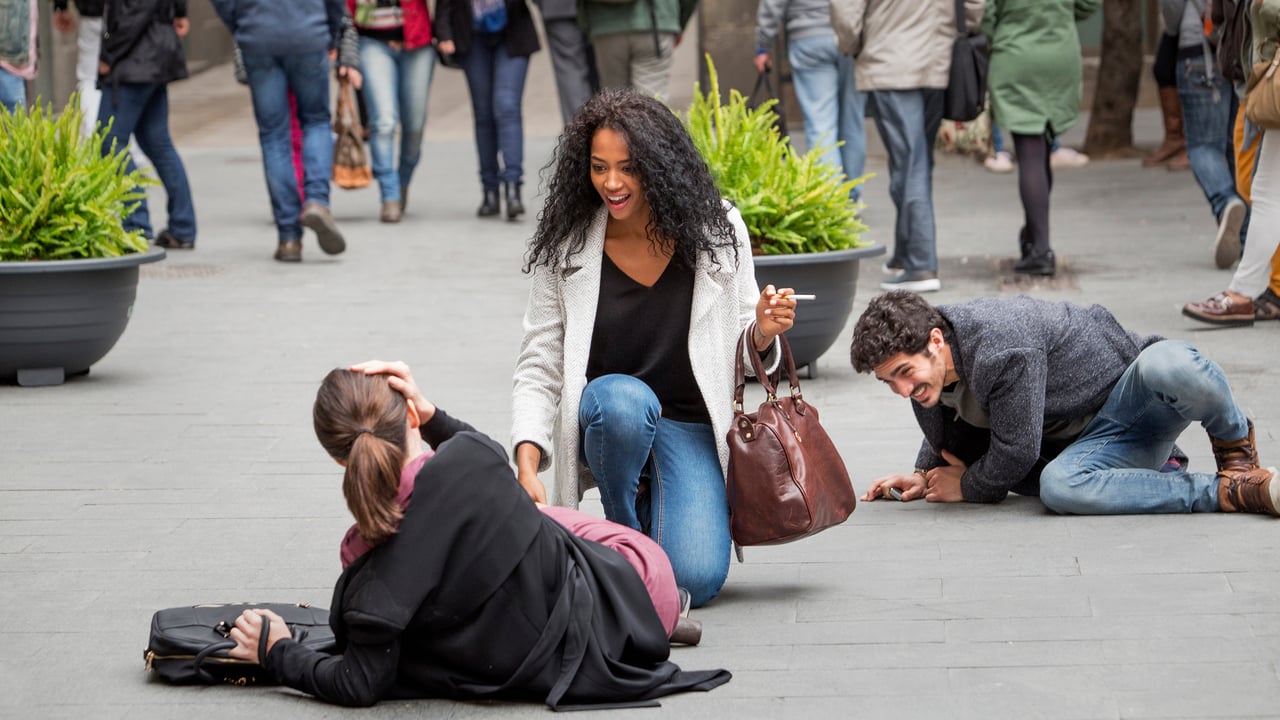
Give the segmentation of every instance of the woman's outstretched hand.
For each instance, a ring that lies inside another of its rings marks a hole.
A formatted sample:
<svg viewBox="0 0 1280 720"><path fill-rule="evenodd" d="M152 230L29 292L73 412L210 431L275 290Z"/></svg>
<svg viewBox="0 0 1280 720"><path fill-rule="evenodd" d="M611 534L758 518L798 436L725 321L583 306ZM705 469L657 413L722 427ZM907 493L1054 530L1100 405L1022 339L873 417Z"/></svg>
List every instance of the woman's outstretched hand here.
<svg viewBox="0 0 1280 720"><path fill-rule="evenodd" d="M413 405L418 415L420 423L425 424L434 416L437 407L425 398L413 377L409 366L401 361L390 362L378 360L370 360L348 367L352 372L361 372L367 375L386 375L390 387L403 395L408 403Z"/></svg>
<svg viewBox="0 0 1280 720"><path fill-rule="evenodd" d="M796 300L791 297L795 291L790 288L775 289L774 285L767 285L762 292L756 306L756 331L753 339L757 352L767 350L775 337L785 332L793 326L795 316Z"/></svg>
<svg viewBox="0 0 1280 720"><path fill-rule="evenodd" d="M229 649L228 654L233 658L259 664L259 649L261 641L262 617L268 618L270 623L264 657L278 641L293 637L284 619L270 610L253 608L244 610L229 633L229 638L237 643L236 647Z"/></svg>

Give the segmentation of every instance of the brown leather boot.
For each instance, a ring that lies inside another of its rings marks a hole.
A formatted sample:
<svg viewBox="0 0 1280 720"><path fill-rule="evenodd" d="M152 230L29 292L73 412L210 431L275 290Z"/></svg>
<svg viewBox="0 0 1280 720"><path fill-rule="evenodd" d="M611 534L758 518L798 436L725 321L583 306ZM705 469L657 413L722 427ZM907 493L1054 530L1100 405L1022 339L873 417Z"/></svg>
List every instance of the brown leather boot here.
<svg viewBox="0 0 1280 720"><path fill-rule="evenodd" d="M700 621L685 617L680 617L675 628L672 633L670 640L671 644L678 644L694 646L698 645L701 639L702 633L702 627Z"/></svg>
<svg viewBox="0 0 1280 720"><path fill-rule="evenodd" d="M1163 164L1173 159L1181 153L1185 154L1186 146L1180 101L1176 87L1161 87L1158 92L1163 115L1165 134L1163 142L1153 153L1142 161L1143 167L1152 167Z"/></svg>
<svg viewBox="0 0 1280 720"><path fill-rule="evenodd" d="M1230 472L1247 472L1258 469L1259 461L1255 443L1255 435L1253 423L1249 419L1248 424L1248 432L1245 438L1233 441L1226 441L1210 436L1211 445L1219 473Z"/></svg>
<svg viewBox="0 0 1280 720"><path fill-rule="evenodd" d="M1218 496L1221 512L1247 512L1280 516L1280 496L1280 483L1275 482L1277 471L1275 467L1270 468L1257 468L1247 471L1223 471L1218 474Z"/></svg>

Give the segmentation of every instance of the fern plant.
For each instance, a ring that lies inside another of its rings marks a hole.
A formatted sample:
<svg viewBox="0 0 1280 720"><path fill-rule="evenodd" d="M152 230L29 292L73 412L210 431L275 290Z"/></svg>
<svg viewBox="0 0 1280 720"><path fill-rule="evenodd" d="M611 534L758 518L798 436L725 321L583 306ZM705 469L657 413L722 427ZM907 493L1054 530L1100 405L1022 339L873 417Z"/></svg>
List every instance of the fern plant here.
<svg viewBox="0 0 1280 720"><path fill-rule="evenodd" d="M87 139L80 136L81 113L77 97L73 96L60 116L55 117L51 105L41 106L38 100L31 108L11 112L0 106L0 261L24 261L114 257L147 250L148 242L140 231L126 231L121 223L143 196L138 187L155 182L139 171L128 171L126 151L116 151L104 157L100 151L104 130Z"/></svg>
<svg viewBox="0 0 1280 720"><path fill-rule="evenodd" d="M741 213L750 235L754 254L796 254L848 249L863 245L859 236L868 229L855 214L863 206L849 200L849 192L872 175L849 179L840 170L821 161L826 146L815 147L800 155L776 129L777 115L772 109L777 100L770 100L753 109L741 92L731 89L728 104L722 101L716 70L708 54L707 59L710 90L705 94L695 85L695 98L683 120L698 150L708 166L723 196L733 202Z"/></svg>

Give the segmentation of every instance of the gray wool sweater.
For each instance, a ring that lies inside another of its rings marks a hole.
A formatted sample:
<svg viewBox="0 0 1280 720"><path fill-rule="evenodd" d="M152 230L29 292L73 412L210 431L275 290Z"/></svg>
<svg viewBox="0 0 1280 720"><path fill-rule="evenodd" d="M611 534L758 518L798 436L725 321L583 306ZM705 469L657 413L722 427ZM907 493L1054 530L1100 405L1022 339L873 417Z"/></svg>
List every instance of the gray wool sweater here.
<svg viewBox="0 0 1280 720"><path fill-rule="evenodd" d="M1087 307L1020 297L986 298L936 307L950 326L942 328L951 349L955 369L991 418L991 443L985 455L969 465L961 481L964 500L971 502L999 502L1027 475L1041 455L1042 430L1046 422L1070 421L1096 413L1103 406L1116 382L1142 349L1162 339L1157 336L1141 337L1125 330L1108 310L1098 305ZM913 402L913 408L925 437L915 466L926 469L944 465L938 450L957 451L946 444L956 420L954 411L939 404L927 409Z"/></svg>
<svg viewBox="0 0 1280 720"><path fill-rule="evenodd" d="M760 0L757 13L756 40L756 49L773 53L780 25L785 23L787 35L790 40L801 38L835 34L830 21L830 0Z"/></svg>

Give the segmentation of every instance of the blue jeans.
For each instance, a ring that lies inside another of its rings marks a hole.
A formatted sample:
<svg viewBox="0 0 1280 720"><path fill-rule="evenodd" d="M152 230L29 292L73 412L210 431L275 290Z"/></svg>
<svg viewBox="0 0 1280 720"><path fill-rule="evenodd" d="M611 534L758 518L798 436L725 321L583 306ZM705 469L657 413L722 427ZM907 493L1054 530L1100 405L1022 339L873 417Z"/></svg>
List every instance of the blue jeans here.
<svg viewBox="0 0 1280 720"><path fill-rule="evenodd" d="M645 382L626 375L612 374L593 379L583 391L579 413L582 455L599 488L607 519L643 532L656 540L670 558L678 585L689 590L695 608L715 598L728 575L730 549L729 518L724 476L718 459L716 439L710 425L674 421L660 416L660 402ZM641 489L642 476L648 479L648 488Z"/></svg>
<svg viewBox="0 0 1280 720"><path fill-rule="evenodd" d="M0 105L14 112L26 106L26 80L3 69L0 69Z"/></svg>
<svg viewBox="0 0 1280 720"><path fill-rule="evenodd" d="M937 272L936 232L932 194L933 147L942 118L944 91L939 89L915 89L911 90L877 90L871 92L876 108L875 123L888 154L891 198L897 211L893 252L888 264L901 266L906 273Z"/></svg>
<svg viewBox="0 0 1280 720"><path fill-rule="evenodd" d="M1108 514L1210 512L1219 510L1216 473L1161 472L1179 435L1194 421L1199 421L1211 437L1234 441L1248 434L1247 418L1234 401L1222 368L1182 341L1164 340L1145 348L1120 378L1101 410L1080 437L1045 468L1041 475L1040 492L1043 503L1055 512L1077 514Z"/></svg>
<svg viewBox="0 0 1280 720"><path fill-rule="evenodd" d="M522 98L528 67L528 56L513 56L508 53L503 35L475 31L471 46L461 59L468 84L474 117L475 135L482 186L485 190L496 191L501 183L520 185L523 174L523 145Z"/></svg>
<svg viewBox="0 0 1280 720"><path fill-rule="evenodd" d="M292 157L289 91L294 94L303 137L304 196L306 202L328 206L333 153L329 104L329 61L325 50L311 53L283 55L243 53L261 145L267 187L280 241L301 239L302 235L300 216L302 207Z"/></svg>
<svg viewBox="0 0 1280 720"><path fill-rule="evenodd" d="M793 86L803 114L807 144L811 150L825 143L824 163L841 169L850 180L864 175L866 148L864 121L866 96L855 88L853 58L838 51L834 34L791 40L788 45L788 56L792 69ZM850 192L851 199L857 201L861 193L860 185ZM836 147L837 141L844 144Z"/></svg>
<svg viewBox="0 0 1280 720"><path fill-rule="evenodd" d="M1229 82L1215 69L1213 79L1207 77L1203 55L1197 47L1190 57L1180 51L1178 63L1177 87L1182 108L1189 161L1194 175L1211 206L1215 219L1220 220L1224 209L1231 200L1240 198L1235 188L1232 101L1234 93Z"/></svg>
<svg viewBox="0 0 1280 720"><path fill-rule="evenodd" d="M172 141L168 127L169 107L166 84L104 84L98 110L98 127L110 126L104 136L101 150L104 156L114 149L128 153L130 135L135 138L139 147L151 161L154 171L164 186L167 197L168 230L179 240L195 241L197 229L191 190L184 165ZM150 220L147 200L144 196L121 224L127 230L141 230L144 236L150 239L155 237ZM136 167L130 154L126 168L132 172Z"/></svg>
<svg viewBox="0 0 1280 720"><path fill-rule="evenodd" d="M369 113L371 160L373 174L379 183L382 201L400 201L401 189L408 186L421 155L421 147L427 115L427 102L434 69L435 52L429 45L412 50L394 49L385 42L361 36L360 41L361 70L364 77L363 90ZM395 162L395 132L400 124L400 156L398 171Z"/></svg>

